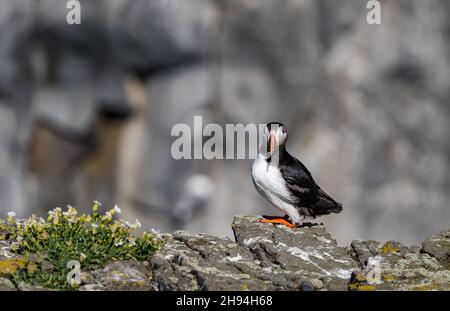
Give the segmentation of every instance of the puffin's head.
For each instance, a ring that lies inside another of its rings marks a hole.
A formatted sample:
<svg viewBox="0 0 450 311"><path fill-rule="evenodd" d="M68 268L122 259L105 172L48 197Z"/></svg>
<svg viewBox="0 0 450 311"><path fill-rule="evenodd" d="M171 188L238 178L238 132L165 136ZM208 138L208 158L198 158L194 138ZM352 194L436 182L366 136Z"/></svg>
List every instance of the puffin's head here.
<svg viewBox="0 0 450 311"><path fill-rule="evenodd" d="M263 138L265 145L265 152L270 156L276 151L284 147L288 137L287 128L282 123L276 122L272 122L267 124L264 130Z"/></svg>

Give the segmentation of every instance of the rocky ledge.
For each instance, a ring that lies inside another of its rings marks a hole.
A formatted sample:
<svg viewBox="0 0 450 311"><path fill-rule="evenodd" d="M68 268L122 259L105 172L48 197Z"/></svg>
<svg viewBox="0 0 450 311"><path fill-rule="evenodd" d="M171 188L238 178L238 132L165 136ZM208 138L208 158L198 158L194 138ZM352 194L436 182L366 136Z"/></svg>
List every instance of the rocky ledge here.
<svg viewBox="0 0 450 311"><path fill-rule="evenodd" d="M340 247L323 225L314 225L293 229L278 225L259 223L256 216L236 216L232 225L235 239L177 231L172 234L165 234L161 236L165 241L162 247L147 262L131 261L112 261L102 269L81 273L82 284L79 290L450 290L450 229L423 241L422 246L407 247L396 241L384 242L354 240L349 247ZM3 276L0 268L0 290L43 290L23 283L15 284ZM12 257L7 244L0 246L0 263Z"/></svg>

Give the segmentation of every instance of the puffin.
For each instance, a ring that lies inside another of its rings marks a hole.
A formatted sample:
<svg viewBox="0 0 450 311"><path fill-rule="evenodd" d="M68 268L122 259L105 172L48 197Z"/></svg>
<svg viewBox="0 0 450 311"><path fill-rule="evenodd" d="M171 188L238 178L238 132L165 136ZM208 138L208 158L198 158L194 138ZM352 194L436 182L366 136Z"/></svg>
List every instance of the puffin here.
<svg viewBox="0 0 450 311"><path fill-rule="evenodd" d="M277 209L286 215L282 216L269 216L263 215L259 222L268 223L281 224L290 228L301 227L305 218L314 218L332 213L338 213L342 211L342 204L335 200L317 185L311 174L304 164L290 154L286 149L286 142L288 138L288 132L286 126L278 122L271 122L265 126L263 134L263 143L258 152L257 158L253 161L252 168L252 177L253 183L257 191Z"/></svg>

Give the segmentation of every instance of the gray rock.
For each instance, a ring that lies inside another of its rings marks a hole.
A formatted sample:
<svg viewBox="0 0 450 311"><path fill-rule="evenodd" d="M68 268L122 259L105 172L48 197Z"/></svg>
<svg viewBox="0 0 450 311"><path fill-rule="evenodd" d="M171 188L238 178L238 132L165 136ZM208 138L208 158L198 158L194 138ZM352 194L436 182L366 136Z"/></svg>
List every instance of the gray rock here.
<svg viewBox="0 0 450 311"><path fill-rule="evenodd" d="M417 252L416 247L408 248L400 243L391 241L386 243L367 260L365 265L360 273L354 273L348 287L352 290L450 290L450 271L443 268L437 259L426 253Z"/></svg>
<svg viewBox="0 0 450 311"><path fill-rule="evenodd" d="M127 261L113 261L106 266L105 268L92 272L92 277L96 282L91 284L86 284L83 286L83 290L100 290L103 286L103 290L108 290L143 291L150 290L150 280L146 263L133 260Z"/></svg>
<svg viewBox="0 0 450 311"><path fill-rule="evenodd" d="M289 127L291 152L299 156L330 194L346 193L341 199L347 211L328 224L339 240L349 242L355 236L375 237L416 243L448 223L450 212L445 203L449 197L450 128L448 104L449 59L447 0L433 0L433 6L418 0L401 0L383 3L383 24L374 28L365 22L367 9L363 1L247 0L210 1L204 0L134 0L82 0L82 24L74 27L65 24L66 2L58 0L0 0L0 175L1 213L6 207L21 215L45 210L62 202L85 207L95 198L110 206L120 201L136 214L146 214L148 227L158 224L163 231L171 231L177 218L170 219L188 176L202 171L216 182L216 194L202 210L182 224L188 231L222 235L229 232L227 219L237 212L252 214L270 206L259 200L248 177L248 163L196 161L174 162L167 156L172 139L169 134L173 124L192 120L194 113L218 123L260 123L270 119L282 120ZM110 121L126 118L132 108L134 113L128 124ZM208 73L203 79L191 74L203 70ZM241 189L240 197L231 195L236 189ZM142 171L135 162L146 164Z"/></svg>
<svg viewBox="0 0 450 311"><path fill-rule="evenodd" d="M17 291L17 289L14 285L10 280L6 278L0 277L0 291Z"/></svg>
<svg viewBox="0 0 450 311"><path fill-rule="evenodd" d="M350 249L340 247L322 225L292 229L277 225L259 223L257 217L249 216L236 216L232 225L236 241L202 234L190 234L184 231L178 231L165 237L166 243L150 261L153 276L152 283L157 290L274 290L449 290L450 275L434 257L426 253L421 253L418 246L408 247L396 241L390 241L384 244L376 241L353 241ZM434 252L439 259L441 253ZM447 235L443 233L439 236L443 238Z"/></svg>
<svg viewBox="0 0 450 311"><path fill-rule="evenodd" d="M19 291L49 291L52 290L41 286L39 286L34 285L21 281L20 281L17 283L17 287Z"/></svg>
<svg viewBox="0 0 450 311"><path fill-rule="evenodd" d="M352 271L359 270L357 263L344 248L339 247L336 242L325 230L323 226L306 227L292 230L281 226L259 223L256 217L236 216L232 225L236 238L236 243L227 238L219 238L202 234L193 235L183 231L178 231L168 236L165 244L150 261L153 272L153 283L158 290L306 290L321 289L346 290Z"/></svg>
<svg viewBox="0 0 450 311"><path fill-rule="evenodd" d="M444 265L448 263L448 230L431 237L423 242L423 248L416 246L408 247L396 241L390 241L383 244L376 241L354 240L349 248L339 246L323 225L307 224L303 227L292 229L279 225L261 223L257 216L235 216L232 226L235 239L179 231L158 236L164 243L148 261L124 260L112 261L103 268L81 272L81 291L136 290L142 291L211 290L296 290L307 291L320 290L450 290L450 269ZM0 290L16 290L15 286L8 278L10 274L8 265L1 265L3 259L7 264L16 255L9 249L9 242L2 241L0 245L0 268L6 267L5 274L0 276ZM24 291L44 290L44 288L19 281L16 289ZM46 270L51 271L53 267L48 262Z"/></svg>
<svg viewBox="0 0 450 311"><path fill-rule="evenodd" d="M182 231L177 231L173 235L169 235L165 244L150 261L153 272L154 287L160 290L271 290L276 288L266 275L253 276L260 269L250 251L227 238L219 238L202 234L192 235Z"/></svg>
<svg viewBox="0 0 450 311"><path fill-rule="evenodd" d="M359 266L353 259L348 251L344 248L338 246L336 241L325 229L324 225L316 225L309 227L298 228L293 230L283 226L276 226L263 224L259 223L255 217L236 217L233 224L233 229L238 243L249 248L252 253L266 266L281 270L282 273L286 273L290 275L296 275L302 278L319 278L327 288L327 284L344 284L333 288L334 289L346 289L346 282L350 277L353 271L359 270Z"/></svg>
<svg viewBox="0 0 450 311"><path fill-rule="evenodd" d="M214 4L209 1L201 0L195 0L188 2L173 0L166 0L162 1L137 1L123 7L114 11L122 17L113 20L112 26L122 35L116 38L121 58L129 67L139 70L148 70L153 71L175 67L185 66L200 61L200 57L204 56L209 40L209 33L218 21Z"/></svg>
<svg viewBox="0 0 450 311"><path fill-rule="evenodd" d="M81 291L104 291L105 289L105 287L103 285L99 284L86 284L81 286L80 286L78 290Z"/></svg>
<svg viewBox="0 0 450 311"><path fill-rule="evenodd" d="M371 257L378 253L379 249L381 248L381 244L379 242L375 241L368 241L354 240L351 244L352 249L354 250L357 257L359 261L361 266L363 266L367 265L367 260Z"/></svg>
<svg viewBox="0 0 450 311"><path fill-rule="evenodd" d="M450 269L450 230L442 231L439 235L435 235L425 240L422 244L422 248L424 252L429 254L436 258L442 266L443 266L447 269Z"/></svg>
<svg viewBox="0 0 450 311"><path fill-rule="evenodd" d="M11 243L6 241L0 241L0 259L7 258L9 258L15 255L13 253L11 250Z"/></svg>

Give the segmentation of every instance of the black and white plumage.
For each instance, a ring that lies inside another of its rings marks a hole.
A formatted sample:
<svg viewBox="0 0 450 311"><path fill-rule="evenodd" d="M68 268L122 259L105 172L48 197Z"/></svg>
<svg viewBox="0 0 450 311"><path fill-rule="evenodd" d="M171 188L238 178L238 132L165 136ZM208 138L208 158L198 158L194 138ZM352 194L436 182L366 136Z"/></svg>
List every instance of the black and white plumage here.
<svg viewBox="0 0 450 311"><path fill-rule="evenodd" d="M317 185L307 168L298 160L288 153L285 146L288 136L287 129L283 124L276 122L268 123L264 132L263 139L264 143L252 165L252 178L255 186L259 193L275 206L279 210L287 214L292 222L296 225L302 225L302 218L307 217L316 218L314 217L334 213L338 213L342 211L342 205L333 199Z"/></svg>

